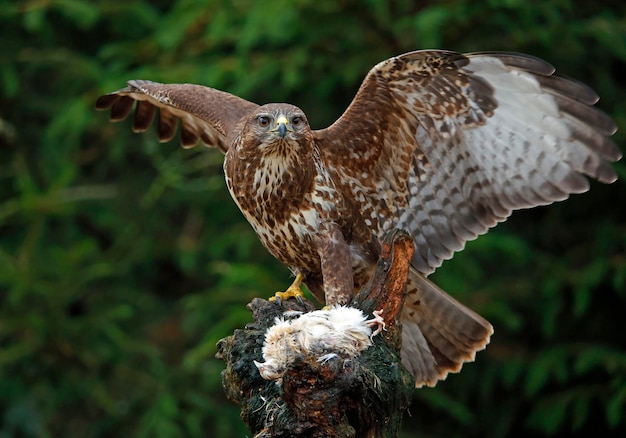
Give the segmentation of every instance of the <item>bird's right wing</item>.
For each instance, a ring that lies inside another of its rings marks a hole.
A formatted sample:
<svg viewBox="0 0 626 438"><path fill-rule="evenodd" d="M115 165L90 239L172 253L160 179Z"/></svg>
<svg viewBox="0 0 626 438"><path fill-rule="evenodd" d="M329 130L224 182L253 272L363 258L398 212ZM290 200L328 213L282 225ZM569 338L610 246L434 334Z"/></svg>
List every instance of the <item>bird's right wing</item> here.
<svg viewBox="0 0 626 438"><path fill-rule="evenodd" d="M164 84L142 80L130 80L126 88L99 97L96 103L96 109L101 110L111 109L110 120L114 122L124 120L130 113L137 101L133 124L133 132L144 132L152 123L159 108L157 131L159 141L166 142L174 138L179 119L181 122L181 145L186 148L194 146L200 141L209 147L219 148L224 154L228 147L226 140L228 133L237 123L244 116L258 107L258 105L228 93L200 85L186 84Z"/></svg>

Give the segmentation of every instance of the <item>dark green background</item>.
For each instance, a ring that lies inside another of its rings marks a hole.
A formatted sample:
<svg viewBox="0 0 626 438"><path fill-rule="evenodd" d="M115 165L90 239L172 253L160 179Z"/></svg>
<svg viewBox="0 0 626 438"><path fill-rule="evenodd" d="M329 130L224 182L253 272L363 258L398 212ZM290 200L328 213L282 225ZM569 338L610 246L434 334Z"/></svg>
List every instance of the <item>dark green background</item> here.
<svg viewBox="0 0 626 438"><path fill-rule="evenodd" d="M276 1L0 0L0 437L244 437L247 433L236 408L223 397L219 376L224 364L214 358L216 342L251 320L244 305L254 296L267 296L288 284L291 275L264 250L231 200L223 182L220 153L199 147L185 152L174 143L158 145L154 133L133 135L129 123L109 124L107 114L92 110L99 94L122 88L128 79L199 83L226 90L258 103L288 101L305 109L314 128L327 127L347 106L368 69L381 60L416 48L445 48L461 51L506 50L530 53L550 61L563 74L590 84L602 97L600 107L626 128L626 3L622 1L548 1L508 0L391 1L283 0ZM401 435L425 437L626 436L626 168L619 162L620 181L610 186L593 183L591 191L554 206L516 213L512 219L471 244L435 273L436 282L493 322L496 332L486 352L433 389L418 390ZM625 128L614 139L624 145Z"/></svg>

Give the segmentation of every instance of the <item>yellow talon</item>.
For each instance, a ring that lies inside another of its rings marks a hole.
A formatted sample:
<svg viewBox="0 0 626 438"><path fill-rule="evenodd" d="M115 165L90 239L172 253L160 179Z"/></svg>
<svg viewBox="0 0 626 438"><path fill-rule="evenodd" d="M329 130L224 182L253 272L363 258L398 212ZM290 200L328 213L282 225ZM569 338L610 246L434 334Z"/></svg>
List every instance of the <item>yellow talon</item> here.
<svg viewBox="0 0 626 438"><path fill-rule="evenodd" d="M304 294L301 289L301 285L303 278L302 274L298 273L294 281L288 288L285 292L276 292L274 296L269 298L269 301L276 301L280 304L281 301L286 300L290 298L295 298L302 303L305 298Z"/></svg>

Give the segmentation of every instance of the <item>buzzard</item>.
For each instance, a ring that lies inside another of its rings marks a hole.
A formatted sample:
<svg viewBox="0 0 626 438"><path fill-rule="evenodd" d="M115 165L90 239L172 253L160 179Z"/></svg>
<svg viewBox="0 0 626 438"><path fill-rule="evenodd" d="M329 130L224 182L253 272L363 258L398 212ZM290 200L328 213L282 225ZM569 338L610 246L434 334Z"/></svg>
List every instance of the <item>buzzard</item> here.
<svg viewBox="0 0 626 438"><path fill-rule="evenodd" d="M326 305L346 304L373 272L384 234L396 227L408 231L416 242L407 288L408 294L403 314L402 362L415 378L416 386L433 386L450 372L456 372L489 342L493 329L487 321L437 287L426 277L468 242L507 218L513 210L548 204L588 190L588 176L609 184L617 178L610 163L621 158L620 151L609 138L617 128L608 116L592 106L599 98L588 86L555 75L553 66L533 56L501 52L461 53L424 49L383 60L369 71L351 104L340 118L328 128L312 131L304 111L290 104L273 103L260 106L222 91L194 84L163 84L141 80L129 81L127 88L99 97L96 109L110 109L112 122L126 118L137 100L133 125L135 133L147 130L159 109L157 131L160 142L173 139L179 120L182 147L190 147L200 142L225 152L224 172L229 192L267 249L297 276L288 292L299 294L301 281Z"/></svg>

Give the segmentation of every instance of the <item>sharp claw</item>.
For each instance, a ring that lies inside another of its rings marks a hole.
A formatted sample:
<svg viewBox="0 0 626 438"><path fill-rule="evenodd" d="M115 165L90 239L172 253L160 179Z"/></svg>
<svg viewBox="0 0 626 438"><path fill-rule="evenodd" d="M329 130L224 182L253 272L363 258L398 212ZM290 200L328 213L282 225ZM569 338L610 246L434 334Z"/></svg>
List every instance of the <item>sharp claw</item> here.
<svg viewBox="0 0 626 438"><path fill-rule="evenodd" d="M269 299L271 301L276 301L280 307L283 301L293 297L297 299L300 304L304 305L305 298L301 289L302 278L303 280L302 274L297 274L296 278L290 287L284 292L276 292L274 296Z"/></svg>

